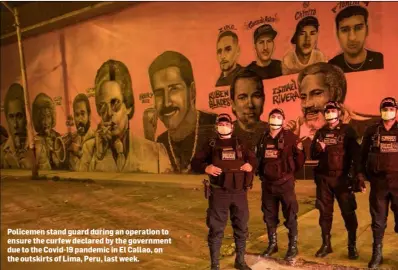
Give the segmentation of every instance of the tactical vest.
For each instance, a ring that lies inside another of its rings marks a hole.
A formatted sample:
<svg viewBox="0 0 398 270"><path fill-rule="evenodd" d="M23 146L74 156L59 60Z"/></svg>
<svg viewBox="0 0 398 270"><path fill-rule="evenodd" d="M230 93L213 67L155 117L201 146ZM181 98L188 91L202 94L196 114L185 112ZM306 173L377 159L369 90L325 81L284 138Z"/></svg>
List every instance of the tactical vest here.
<svg viewBox="0 0 398 270"><path fill-rule="evenodd" d="M260 162L259 171L260 176L266 178L266 180L275 181L279 180L283 178L289 174L294 173L295 169L295 164L292 149L292 147L286 147L285 143L284 136L285 131L281 131L278 140L277 145L273 144L266 144L266 137L269 132L265 133L260 141L259 147L257 151L257 156Z"/></svg>
<svg viewBox="0 0 398 270"><path fill-rule="evenodd" d="M222 169L222 174L217 177L210 176L212 183L216 185L230 190L234 189L237 190L241 190L246 188L251 187L253 178L252 173L246 173L239 168L246 163L242 147L236 138L232 146L223 146L219 143L221 139L216 139L211 143L212 149L212 163L213 165Z"/></svg>
<svg viewBox="0 0 398 270"><path fill-rule="evenodd" d="M381 126L379 125L375 134L373 135L367 162L367 166L368 172L373 173L398 173L398 131L396 128L387 132L389 133L381 136L380 131Z"/></svg>
<svg viewBox="0 0 398 270"><path fill-rule="evenodd" d="M324 136L319 136L319 140L324 142L327 148L325 150L326 154L326 158L320 160L318 166L324 171L341 171L341 172L345 169L346 157L345 145L344 144L346 133L346 125L341 125L340 129L328 130Z"/></svg>

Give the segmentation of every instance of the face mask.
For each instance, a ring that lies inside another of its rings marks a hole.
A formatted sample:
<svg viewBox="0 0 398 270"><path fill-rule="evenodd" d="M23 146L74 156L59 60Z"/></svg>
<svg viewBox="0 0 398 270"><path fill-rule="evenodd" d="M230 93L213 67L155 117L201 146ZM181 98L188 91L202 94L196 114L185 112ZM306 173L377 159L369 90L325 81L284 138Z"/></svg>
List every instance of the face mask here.
<svg viewBox="0 0 398 270"><path fill-rule="evenodd" d="M381 114L381 118L386 121L395 119L396 115L396 112L394 111L382 111Z"/></svg>
<svg viewBox="0 0 398 270"><path fill-rule="evenodd" d="M232 128L227 126L219 126L218 125L217 130L220 135L228 135L232 133Z"/></svg>
<svg viewBox="0 0 398 270"><path fill-rule="evenodd" d="M338 113L334 112L329 112L331 113L326 113L325 116L325 120L329 122L329 123L333 123L337 121L338 119Z"/></svg>
<svg viewBox="0 0 398 270"><path fill-rule="evenodd" d="M270 128L276 130L282 127L282 124L283 120L281 119L274 118L270 118L269 122L270 124Z"/></svg>

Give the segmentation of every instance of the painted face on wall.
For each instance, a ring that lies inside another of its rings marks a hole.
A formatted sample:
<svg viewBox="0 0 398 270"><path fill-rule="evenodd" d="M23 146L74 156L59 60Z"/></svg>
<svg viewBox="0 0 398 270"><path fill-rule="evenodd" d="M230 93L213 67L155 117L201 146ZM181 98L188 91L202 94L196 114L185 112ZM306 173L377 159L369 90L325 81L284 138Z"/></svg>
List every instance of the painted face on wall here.
<svg viewBox="0 0 398 270"><path fill-rule="evenodd" d="M187 86L181 75L179 67L168 67L168 68L160 70L154 73L152 81L153 83L153 89L155 100L155 107L158 113L160 119L168 130L173 130L177 129L185 118L190 109L193 105L194 91L195 86L193 82L190 86Z"/></svg>
<svg viewBox="0 0 398 270"><path fill-rule="evenodd" d="M73 109L74 109L74 114L75 124L77 131L79 135L83 135L86 134L90 126L90 121L88 112L86 104L84 101L81 101L76 103Z"/></svg>
<svg viewBox="0 0 398 270"><path fill-rule="evenodd" d="M274 48L274 41L272 37L267 35L263 35L258 38L255 44L255 48L258 59L263 62L266 62L270 60L273 54Z"/></svg>
<svg viewBox="0 0 398 270"><path fill-rule="evenodd" d="M253 79L247 78L241 78L236 81L234 99L232 102L232 109L236 116L238 120L246 126L250 126L255 124L260 121L260 117L263 112L264 103L265 99L264 94L261 90L257 89L257 83Z"/></svg>
<svg viewBox="0 0 398 270"><path fill-rule="evenodd" d="M125 132L128 128L128 121L129 123L128 115L131 111L131 108L127 110L124 100L123 96L122 91L119 84L115 81L107 81L102 84L100 89L100 93L98 97L98 102L100 105L100 115L103 123L107 123L111 124L111 130L112 136L119 137L123 136Z"/></svg>
<svg viewBox="0 0 398 270"><path fill-rule="evenodd" d="M47 107L40 109L40 115L39 113L40 119L40 121L42 129L42 133L43 133L48 136L49 135L50 135L53 125L53 117L51 108Z"/></svg>
<svg viewBox="0 0 398 270"><path fill-rule="evenodd" d="M24 105L22 101L18 99L14 99L16 100L10 100L8 104L8 113L6 119L7 117L8 126L10 134L14 140L18 137L26 137L27 131L27 124L25 112Z"/></svg>
<svg viewBox="0 0 398 270"><path fill-rule="evenodd" d="M366 38L368 34L368 30L367 26L365 22L364 16L360 15L356 15L345 19L339 22L339 27L337 30L337 36L341 47L344 52L345 53L353 57L359 54L363 49L365 45Z"/></svg>
<svg viewBox="0 0 398 270"><path fill-rule="evenodd" d="M232 36L224 36L218 41L217 46L217 59L220 65L220 67L221 71L225 72L230 71L234 68L237 61L237 59L239 55L239 48L237 43Z"/></svg>
<svg viewBox="0 0 398 270"><path fill-rule="evenodd" d="M312 75L307 75L302 81L300 87L300 94L302 111L304 115L305 119L307 123L311 128L318 129L322 127L325 123L325 119L323 114L323 110L324 106L330 99L330 91L328 86L324 82L324 75L319 73Z"/></svg>
<svg viewBox="0 0 398 270"><path fill-rule="evenodd" d="M298 53L305 56L310 55L313 50L316 46L318 37L318 32L316 28L314 26L310 25L311 26L304 26L300 32L297 36L296 48Z"/></svg>

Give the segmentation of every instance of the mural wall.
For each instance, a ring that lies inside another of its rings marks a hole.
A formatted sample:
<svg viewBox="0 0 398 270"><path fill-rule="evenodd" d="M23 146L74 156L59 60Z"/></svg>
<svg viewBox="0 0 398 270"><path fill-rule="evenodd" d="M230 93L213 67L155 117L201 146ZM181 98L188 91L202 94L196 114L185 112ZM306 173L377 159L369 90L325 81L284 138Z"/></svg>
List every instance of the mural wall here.
<svg viewBox="0 0 398 270"><path fill-rule="evenodd" d="M235 132L253 146L267 127L268 112L275 107L281 107L286 113L286 128L290 128L304 140L307 150L316 130L325 123L322 113L323 106L330 98L343 105L343 121L352 124L360 136L368 125L379 119L379 102L386 96L397 96L398 82L395 75L398 66L396 45L398 40L397 2L296 2L287 4L282 2L245 2L182 3L145 3L120 12L29 39L24 42L27 70L29 99L36 136L35 143L40 170L102 171L106 172L189 173L191 160L196 151L204 145L213 133L216 114L223 112L230 113L235 121ZM1 168L32 168L32 154L28 152L26 122L17 44L1 47ZM238 73L242 77L233 84L233 79Z"/></svg>

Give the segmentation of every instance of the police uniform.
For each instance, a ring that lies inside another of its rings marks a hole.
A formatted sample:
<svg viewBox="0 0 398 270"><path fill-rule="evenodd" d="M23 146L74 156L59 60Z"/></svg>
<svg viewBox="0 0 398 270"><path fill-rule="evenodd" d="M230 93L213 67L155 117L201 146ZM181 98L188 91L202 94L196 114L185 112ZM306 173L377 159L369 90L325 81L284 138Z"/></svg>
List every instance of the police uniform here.
<svg viewBox="0 0 398 270"><path fill-rule="evenodd" d="M370 182L370 194L369 201L372 220L373 241L373 254L372 259L369 264L369 268L377 267L382 261L382 242L386 226L389 205L391 202L391 209L394 213L395 219L395 232L398 232L398 123L396 119L390 130L387 131L382 121L369 127L365 132L362 143L361 152L361 172ZM390 100L386 99L382 102L381 107L387 103L392 107L397 107L397 102L393 99Z"/></svg>
<svg viewBox="0 0 398 270"><path fill-rule="evenodd" d="M208 199L209 205L207 211L207 218L206 222L209 229L208 240L212 265L212 269L219 269L218 260L225 227L227 223L229 211L234 232L234 236L236 248L236 254L235 268L246 270L250 269L244 261L244 257L248 232L248 227L249 213L247 195L247 189L251 187L254 173L248 173L240 170L240 167L248 162L253 168L252 172L256 169L257 163L255 154L249 149L236 137L232 137L228 139L215 138L217 139L210 139L209 143L203 149L195 155L191 163L192 171L201 174L205 173L205 168L211 164L222 169L222 173L216 177L210 175L210 195Z"/></svg>
<svg viewBox="0 0 398 270"><path fill-rule="evenodd" d="M321 247L316 254L317 257L323 257L332 252L330 238L333 216L334 198L337 199L348 234L348 253L350 259L356 259L358 256L356 248L356 233L358 225L357 218L355 211L357 207L355 195L352 191L352 179L350 172L356 175L358 171L360 146L357 141L357 135L353 128L347 124L343 124L340 120L336 127L331 130L327 124L317 131L311 145L311 159L319 161L317 166L314 170L314 175L316 186L316 207L320 212L319 224L321 228L323 242ZM340 109L336 102L328 102L324 108L333 108ZM326 145L324 151L318 142L318 140Z"/></svg>
<svg viewBox="0 0 398 270"><path fill-rule="evenodd" d="M295 257L298 253L297 244L297 222L298 204L295 192L295 179L294 174L304 165L305 157L304 151L297 149L298 136L289 130L281 130L274 139L271 135L268 129L265 133L257 146L257 154L259 166L258 173L262 182L262 205L263 219L267 226L267 230L269 239L269 246L262 256L269 256L278 251L276 229L279 223L278 215L279 211L279 204L282 203L282 210L285 220L284 224L289 231L289 247L285 259L289 260ZM283 111L275 108L270 114L276 111L284 116Z"/></svg>

